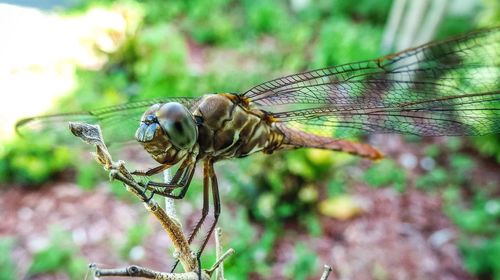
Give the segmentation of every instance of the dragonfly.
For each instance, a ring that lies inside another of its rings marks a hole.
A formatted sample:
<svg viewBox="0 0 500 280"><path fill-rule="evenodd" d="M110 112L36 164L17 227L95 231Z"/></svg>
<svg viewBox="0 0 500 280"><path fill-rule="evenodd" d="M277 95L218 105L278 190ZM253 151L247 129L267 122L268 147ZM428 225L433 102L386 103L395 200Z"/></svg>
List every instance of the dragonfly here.
<svg viewBox="0 0 500 280"><path fill-rule="evenodd" d="M175 166L179 167L169 182L146 181L144 188L153 194L176 199L184 198L198 163L202 163L203 175L203 202L202 215L189 236L189 244L193 241L208 216L212 195L213 219L197 254L202 252L218 220L221 210L217 177L213 165L222 160L245 157L258 152L269 154L277 151L301 148L316 148L344 152L372 160L384 157L378 149L368 144L349 140L351 136L362 134L391 133L425 136L441 136L452 135L473 136L500 133L500 27L492 27L438 42L434 42L376 59L324 68L278 78L259 84L242 93L228 93L206 94L196 98L179 97L145 100L83 112L32 117L21 120L15 125L17 130L38 129L47 131L61 122L80 121L100 124L107 142L120 142L135 139L159 165L144 171L136 171L134 175L151 176Z"/></svg>

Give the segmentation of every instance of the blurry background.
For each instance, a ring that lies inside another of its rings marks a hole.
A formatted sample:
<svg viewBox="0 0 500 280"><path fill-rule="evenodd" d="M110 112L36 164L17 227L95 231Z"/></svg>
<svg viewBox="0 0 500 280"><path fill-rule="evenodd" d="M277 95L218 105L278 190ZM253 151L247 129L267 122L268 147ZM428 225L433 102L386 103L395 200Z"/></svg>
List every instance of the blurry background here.
<svg viewBox="0 0 500 280"><path fill-rule="evenodd" d="M50 138L20 139L14 135L13 125L18 118L44 113L89 109L141 99L169 96L196 96L213 92L241 92L259 83L284 74L372 58L417 44L500 23L500 6L496 0L438 1L324 1L320 0L260 1L201 0L183 1L74 1L17 1L0 4L0 279L83 279L90 261L104 267L122 266L132 263L167 271L173 262L170 242L157 223L119 184L109 183L105 173L89 156L90 147L77 148L59 145ZM333 265L335 272L333 279L500 279L500 136L465 138L422 138L385 135L366 138L388 156L375 164L344 154L313 150L300 150L268 156L260 155L218 164L223 210L219 224L224 230L224 244L237 252L226 264L226 278L231 279L319 279L323 264ZM201 179L198 173L185 200L177 204L187 231L194 225L201 209ZM212 264L215 253L210 246L203 257L204 264ZM125 155L140 161L148 156L124 151ZM124 158L119 152L114 159Z"/></svg>

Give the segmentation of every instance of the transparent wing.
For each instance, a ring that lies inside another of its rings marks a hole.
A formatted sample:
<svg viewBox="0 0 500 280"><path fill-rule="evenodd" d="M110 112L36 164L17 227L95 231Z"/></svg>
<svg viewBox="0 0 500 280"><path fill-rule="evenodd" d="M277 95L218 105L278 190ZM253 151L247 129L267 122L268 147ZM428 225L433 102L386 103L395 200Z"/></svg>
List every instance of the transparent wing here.
<svg viewBox="0 0 500 280"><path fill-rule="evenodd" d="M172 98L143 100L115 106L107 107L85 112L80 112L40 116L33 117L20 120L16 123L16 131L22 136L32 136L40 133L52 137L56 143L71 144L81 142L70 133L68 126L68 122L84 122L94 124L100 124L106 144L121 143L134 141L135 132L138 127L142 114L152 105L157 103L178 102L189 108L193 106L199 98L192 98L174 97Z"/></svg>
<svg viewBox="0 0 500 280"><path fill-rule="evenodd" d="M479 135L500 132L500 26L478 31L444 41L429 44L377 59L316 70L280 78L259 85L242 94L255 106L271 113L277 122L281 122L289 126L317 134L331 136L347 136L364 132L373 133L402 133L428 136L447 135Z"/></svg>

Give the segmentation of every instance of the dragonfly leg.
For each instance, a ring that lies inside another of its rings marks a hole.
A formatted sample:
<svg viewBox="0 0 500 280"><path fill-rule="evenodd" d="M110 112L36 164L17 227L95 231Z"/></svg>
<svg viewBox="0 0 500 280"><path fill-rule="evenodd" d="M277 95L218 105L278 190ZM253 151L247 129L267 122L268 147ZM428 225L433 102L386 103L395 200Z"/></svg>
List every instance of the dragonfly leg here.
<svg viewBox="0 0 500 280"><path fill-rule="evenodd" d="M220 199L217 180L213 167L213 162L210 160L206 160L204 166L204 184L203 205L202 216L193 230L188 240L189 244L190 244L201 227L207 215L209 210L208 195L208 189L211 184L213 202L214 204L214 219L211 224L209 230L207 234L204 238L203 242L200 248L197 253L198 264L201 268L200 258L203 251L210 237L214 230L218 220L221 210ZM172 272L174 271L180 260L177 260L174 265L171 271Z"/></svg>
<svg viewBox="0 0 500 280"><path fill-rule="evenodd" d="M214 213L213 211L214 218L211 224L208 232L204 239L203 243L198 252L198 256L200 256L204 249L208 241L214 230L218 220L221 210L220 198L217 179L213 167L213 163L210 159L208 164L209 168L208 170L210 182L211 182L212 193L212 197L214 206Z"/></svg>
<svg viewBox="0 0 500 280"><path fill-rule="evenodd" d="M145 171L137 170L136 170L130 173L133 175L142 176L151 176L157 174L162 171L172 166L168 164L163 164L152 168L151 168Z"/></svg>
<svg viewBox="0 0 500 280"><path fill-rule="evenodd" d="M144 201L145 203L149 203L154 196L155 195L155 191L153 190L148 198L147 196L146 199ZM144 189L143 194L145 194L145 190Z"/></svg>
<svg viewBox="0 0 500 280"><path fill-rule="evenodd" d="M159 193L161 194L165 192L169 193L176 188L181 187L183 187L176 183L180 179L177 179L181 176L176 176L171 182L165 183L160 183L152 181L149 180L144 183L139 183L142 187L143 185L142 195L147 197L146 193L148 190L152 192L151 193L150 197L145 200L146 202L150 201L153 197L155 193ZM185 166L181 166L177 172L176 171L176 175L181 174L185 171Z"/></svg>
<svg viewBox="0 0 500 280"><path fill-rule="evenodd" d="M184 160L172 179L168 182L156 182L150 180L143 184L145 188L152 191L157 189L154 187L160 187L166 189L172 190L176 188L176 186L181 179L184 174L184 172L191 161L188 159ZM151 169L145 172L134 171L134 175L145 176L150 176L155 174L171 166L169 165L161 165Z"/></svg>
<svg viewBox="0 0 500 280"><path fill-rule="evenodd" d="M203 189L203 201L202 214L200 218L195 226L191 232L189 237L187 242L191 243L201 227L209 211L209 191L211 182L209 176L209 165L208 161L204 161L204 168Z"/></svg>
<svg viewBox="0 0 500 280"><path fill-rule="evenodd" d="M198 268L198 273L197 271L198 276L198 280L202 280L201 275L201 259L200 255L197 255L196 260L197 258Z"/></svg>
<svg viewBox="0 0 500 280"><path fill-rule="evenodd" d="M161 183L152 181L148 181L145 185L145 189L151 190L156 194L166 197L177 199L182 199L186 194L195 171L196 162L190 162L186 160L181 166L172 179L170 183ZM182 190L177 194L172 194L172 190L176 189L179 188Z"/></svg>
<svg viewBox="0 0 500 280"><path fill-rule="evenodd" d="M203 203L202 214L200 218L195 226L191 232L188 239L188 243L191 244L195 236L201 227L209 211L209 195L210 183L211 183L209 179L209 165L208 161L204 161L203 173L204 177L203 178ZM171 270L171 272L173 272L178 264L179 260L178 259ZM196 256L199 257L199 255Z"/></svg>
<svg viewBox="0 0 500 280"><path fill-rule="evenodd" d="M181 164L179 168L172 179L168 182L162 182L148 181L143 184L144 188L162 196L171 198L176 199L180 199L184 197L187 191L187 189L192 179L195 170L196 164L197 150L195 150L188 155L188 156ZM151 169L143 173L142 174L146 174L146 176L157 173L166 169L172 165L166 164ZM177 188L181 188L181 194L175 195L170 192ZM141 174L141 172L136 172L136 174Z"/></svg>

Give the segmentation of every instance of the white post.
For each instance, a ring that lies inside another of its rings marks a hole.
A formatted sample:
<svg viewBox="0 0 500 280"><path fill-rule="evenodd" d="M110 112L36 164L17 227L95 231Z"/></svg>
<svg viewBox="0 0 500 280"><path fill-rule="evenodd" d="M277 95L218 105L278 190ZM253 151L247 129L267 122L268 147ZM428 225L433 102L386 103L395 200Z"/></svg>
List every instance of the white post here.
<svg viewBox="0 0 500 280"><path fill-rule="evenodd" d="M165 212L172 218L177 221L178 221L178 218L177 218L175 206L174 199L166 197L165 198ZM171 168L167 169L163 172L164 176L164 181L165 183L169 183L170 182L172 178L170 170L170 169Z"/></svg>

